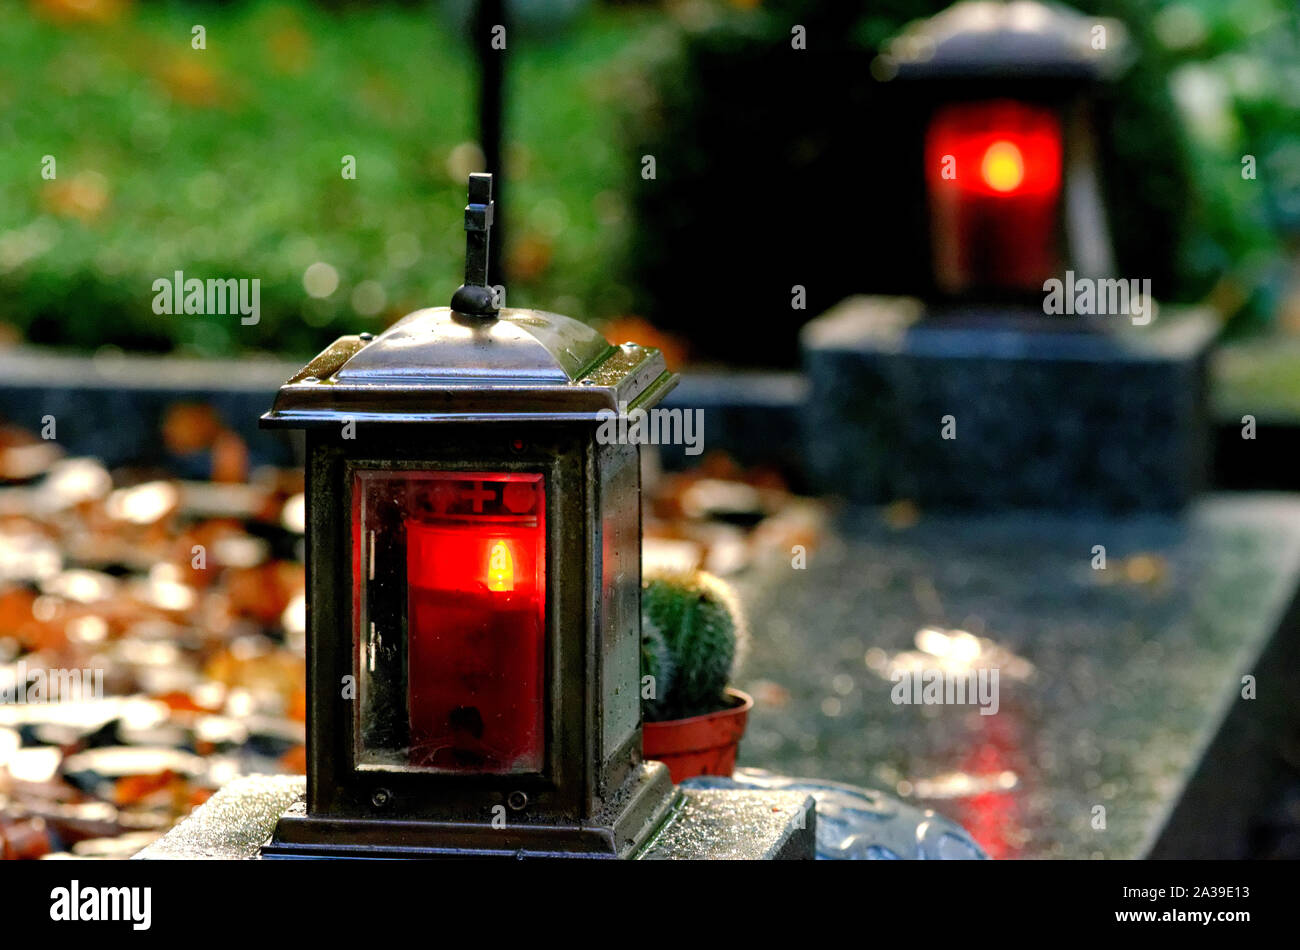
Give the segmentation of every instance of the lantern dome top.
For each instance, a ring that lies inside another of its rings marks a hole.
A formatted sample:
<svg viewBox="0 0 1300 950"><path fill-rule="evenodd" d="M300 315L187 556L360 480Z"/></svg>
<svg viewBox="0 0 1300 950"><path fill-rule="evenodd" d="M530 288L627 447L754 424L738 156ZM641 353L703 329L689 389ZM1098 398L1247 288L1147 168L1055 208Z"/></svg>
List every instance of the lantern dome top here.
<svg viewBox="0 0 1300 950"><path fill-rule="evenodd" d="M571 318L545 312L516 309L501 309L493 322L471 323L461 322L450 308L431 308L414 312L397 322L346 362L332 377L339 382L383 382L426 379L434 375L449 382L460 380L484 383L533 382L570 383L583 378L587 370L610 356L614 348L597 331Z"/></svg>
<svg viewBox="0 0 1300 950"><path fill-rule="evenodd" d="M1108 78L1126 67L1127 32L1121 21L1104 17L1086 16L1066 6L1029 0L964 0L929 18L914 22L889 43L874 69L884 79L1027 78L1049 78L1087 81Z"/></svg>
<svg viewBox="0 0 1300 950"><path fill-rule="evenodd" d="M423 309L407 315L376 337L343 336L299 371L280 390L262 424L275 427L302 427L349 418L399 422L476 421L511 418L569 420L596 419L602 410L652 406L677 383L658 350L632 343L614 347L599 332L570 317L534 310L503 308L489 321L470 320L448 307Z"/></svg>

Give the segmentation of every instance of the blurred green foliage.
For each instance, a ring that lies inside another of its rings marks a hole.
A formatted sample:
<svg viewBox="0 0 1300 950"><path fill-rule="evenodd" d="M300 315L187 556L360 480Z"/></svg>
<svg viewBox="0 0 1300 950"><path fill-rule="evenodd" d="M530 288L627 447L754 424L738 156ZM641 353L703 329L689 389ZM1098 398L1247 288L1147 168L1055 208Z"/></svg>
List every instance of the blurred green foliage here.
<svg viewBox="0 0 1300 950"><path fill-rule="evenodd" d="M1289 0L1167 0L1158 3L1118 3L1118 7L1138 6L1150 15L1144 35L1152 57L1169 76L1171 91L1191 144L1189 155L1194 190L1188 239L1181 249L1187 270L1194 276L1220 279L1216 300L1232 319L1230 330L1241 333L1271 324L1291 270L1296 235L1300 233L1300 8ZM1243 179L1244 160L1252 158L1257 178Z"/></svg>
<svg viewBox="0 0 1300 950"><path fill-rule="evenodd" d="M434 4L330 8L290 0L225 5L89 3L102 17L59 19L55 2L0 5L0 322L18 326L33 341L86 348L105 344L210 355L271 349L306 356L341 333L380 328L411 308L444 304L462 277L465 174L475 169L475 68L467 46ZM578 317L617 310L628 298L609 277L628 221L616 189L623 160L608 134L614 105L605 71L636 34L641 13L590 14L571 29L512 35L508 137L510 252L519 265L508 289L510 304L565 310ZM152 283L181 269L187 278L257 277L261 282L261 323L244 327L235 316L155 316ZM302 275L316 261L334 268L338 288L319 300L306 294ZM205 27L206 50L191 48L193 25ZM356 156L356 180L341 175L346 155ZM41 177L47 154L56 161L53 180Z"/></svg>

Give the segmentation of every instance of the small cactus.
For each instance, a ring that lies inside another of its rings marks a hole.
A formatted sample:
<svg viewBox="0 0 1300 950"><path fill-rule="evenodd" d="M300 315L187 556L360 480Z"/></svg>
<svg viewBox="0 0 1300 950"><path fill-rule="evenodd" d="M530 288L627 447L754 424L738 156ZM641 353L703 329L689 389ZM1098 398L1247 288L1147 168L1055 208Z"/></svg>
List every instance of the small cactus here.
<svg viewBox="0 0 1300 950"><path fill-rule="evenodd" d="M675 669L675 659L669 648L667 640L658 624L643 613L641 648L642 706L645 717L652 720L659 718L673 689Z"/></svg>
<svg viewBox="0 0 1300 950"><path fill-rule="evenodd" d="M705 571L688 574L667 574L646 579L642 593L642 675L654 677L653 698L643 699L643 714L650 721L685 718L718 710L727 704L724 693L745 640L744 625L738 602L728 584Z"/></svg>

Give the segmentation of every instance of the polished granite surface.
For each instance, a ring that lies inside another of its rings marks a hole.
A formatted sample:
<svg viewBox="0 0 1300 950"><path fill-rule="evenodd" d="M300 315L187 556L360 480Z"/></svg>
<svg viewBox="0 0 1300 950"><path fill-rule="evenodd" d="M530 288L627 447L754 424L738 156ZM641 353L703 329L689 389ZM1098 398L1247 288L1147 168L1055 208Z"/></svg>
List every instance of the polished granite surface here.
<svg viewBox="0 0 1300 950"><path fill-rule="evenodd" d="M811 859L813 855L812 832L815 828L811 798L806 792L777 789L726 790L698 788L685 790L666 823L646 844L640 858L651 860L720 860ZM252 775L232 781L169 832L134 857L147 860L256 860L262 844L269 838L282 812L305 795L304 776Z"/></svg>
<svg viewBox="0 0 1300 950"><path fill-rule="evenodd" d="M1293 706L1291 678L1260 675L1257 700L1242 700L1242 675L1252 673L1269 643L1294 642L1297 630L1282 621L1300 580L1300 497L1208 496L1181 517L1077 518L1026 515L930 517L907 506L846 512L803 571L784 561L764 563L737 580L754 635L737 683L757 698L738 764L873 787L943 814L966 827L993 857L1127 858L1147 855L1214 737L1239 703ZM891 701L895 671L937 669L959 672L998 668L998 713L982 716L977 705L900 705ZM1094 570L1097 544L1105 547L1106 568ZM1201 822L1228 821L1227 812L1199 817Z"/></svg>

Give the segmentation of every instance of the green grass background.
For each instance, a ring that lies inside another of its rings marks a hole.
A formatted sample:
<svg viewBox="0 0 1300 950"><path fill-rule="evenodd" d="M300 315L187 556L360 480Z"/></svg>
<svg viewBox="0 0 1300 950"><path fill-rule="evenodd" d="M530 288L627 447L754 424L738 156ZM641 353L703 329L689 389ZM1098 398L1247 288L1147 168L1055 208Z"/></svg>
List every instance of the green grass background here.
<svg viewBox="0 0 1300 950"><path fill-rule="evenodd" d="M19 2L0 5L0 319L38 342L82 348L109 345L213 355L269 349L305 355L339 333L375 329L417 306L443 303L461 280L465 170L448 161L457 146L474 141L475 69L467 46L433 5L328 9L287 0L225 6L134 5L106 22L60 23ZM610 137L620 89L614 64L647 22L639 11L596 9L556 37L511 34L509 140L511 244L526 266L508 288L510 304L563 310L581 318L618 312L628 295L611 276L627 232L623 181L632 174ZM156 316L151 283L180 269L189 277L259 277L262 323L248 328L226 316ZM323 300L304 293L302 273L317 260L338 271L339 289ZM357 313L352 292L365 280L379 283L386 303L377 315ZM206 27L206 50L191 49L191 27ZM356 156L356 180L341 177L343 155ZM45 155L56 158L56 180L40 177ZM78 215L78 196L103 210Z"/></svg>

